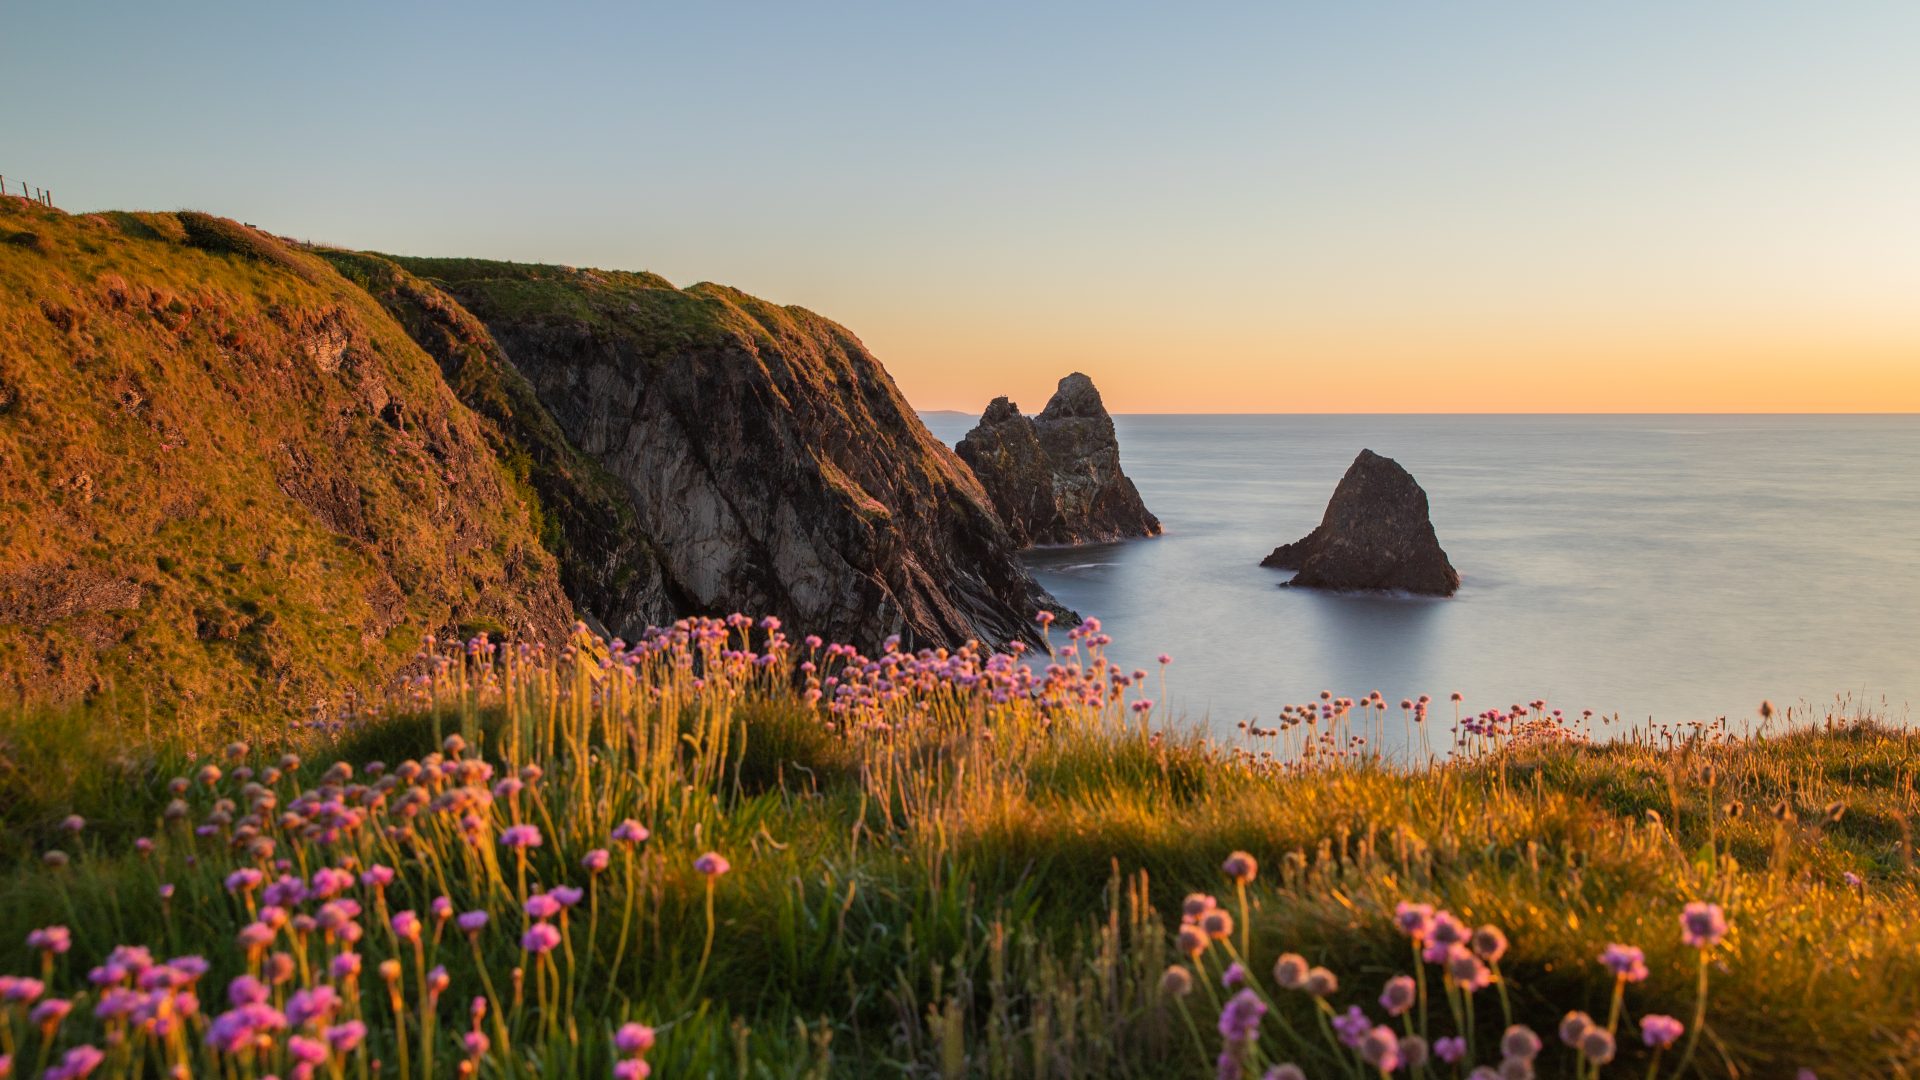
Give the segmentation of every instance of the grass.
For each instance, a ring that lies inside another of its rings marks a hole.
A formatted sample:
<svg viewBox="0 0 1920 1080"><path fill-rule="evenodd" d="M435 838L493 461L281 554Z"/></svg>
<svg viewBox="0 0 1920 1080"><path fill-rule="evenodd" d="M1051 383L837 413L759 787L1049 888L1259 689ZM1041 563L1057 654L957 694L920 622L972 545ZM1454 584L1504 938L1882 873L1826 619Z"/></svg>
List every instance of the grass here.
<svg viewBox="0 0 1920 1080"><path fill-rule="evenodd" d="M93 700L95 713L128 712L204 733L186 741L204 748L382 685L416 652L421 632L485 618L523 633L535 621L558 638L572 620L549 554L540 545L541 505L498 457L481 422L454 397L437 365L379 303L317 256L238 223L193 212L70 215L12 199L0 200L0 236L32 233L34 245L0 244L0 536L0 700L34 705Z"/></svg>
<svg viewBox="0 0 1920 1080"><path fill-rule="evenodd" d="M1422 1001L1388 1034L1465 1035L1491 1064L1509 1013L1548 1043L1533 1067L1540 1076L1908 1076L1920 1067L1920 906L1907 838L1918 747L1912 734L1840 717L1763 734L1622 732L1598 745L1540 715L1504 716L1454 757L1409 766L1377 755L1386 708L1337 701L1225 744L1178 732L1144 697L1152 685L1098 666L1097 636L1079 633L1050 676L970 652L860 658L736 625L695 622L623 650L582 638L562 656L489 647L445 654L405 697L336 730L291 732L210 759L156 746L138 769L117 768L115 731L89 735L46 715L9 717L0 737L34 747L0 783L14 843L0 881L0 972L50 973L45 993L78 1003L49 1040L13 1006L4 1028L20 1066L88 1044L105 1048L105 1074L152 1074L170 1063L246 1076L289 1069L290 1032L269 1027L252 1050L216 1055L204 1038L232 977L291 965L267 1001L285 1011L295 990L334 986L343 1002L303 1037L357 1017L369 1027L363 1048L322 1055L321 1072L438 1075L467 1060L482 1076L604 1075L628 1057L614 1039L621 1024L646 1023L657 1038L643 1059L662 1076L1212 1076L1220 1053L1255 1070L1290 1060L1314 1076L1380 1076L1318 1026L1359 1006L1373 1026L1388 1021L1376 999L1390 976L1424 972ZM84 973L131 943L207 959L196 1015L162 1038L93 1012L107 997ZM1472 994L1450 989L1439 965L1417 965L1394 914L1403 902L1432 904L1510 939L1493 984ZM250 950L235 940L268 902L260 887L229 886L237 868L311 881L323 866L393 870L385 885L355 884L357 945L304 920L343 916L303 899ZM1605 1027L1618 991L1616 1059L1599 1070L1553 1034L1569 1010ZM1206 892L1235 926L1189 959L1177 944L1183 897ZM1223 966L1237 956L1252 975L1235 1010L1265 1009L1250 1040L1222 1044ZM1270 972L1288 952L1333 970L1341 987L1323 999L1278 986ZM1719 904L1732 930L1708 951L1682 942L1679 915L1691 902ZM1679 1017L1690 1033L1655 1062L1636 1034L1649 1013ZM1620 983L1596 959L1615 941L1644 949L1646 980ZM439 897L491 920L471 938L430 914ZM525 913L529 897L565 885L583 892L565 915ZM67 925L73 951L42 956L25 944L29 930ZM559 932L552 953L527 952L521 936L539 922ZM427 922L417 950L388 923L402 909ZM1258 858L1242 890L1221 871L1234 851ZM332 954L359 953L360 976L325 975ZM612 839L629 818L651 833L639 844ZM522 825L538 829L539 847L502 845ZM724 876L695 869L708 851L731 861ZM58 822L76 808L91 820L76 834ZM582 865L594 849L610 852L604 872ZM462 1038L475 1029L490 1043L479 1055ZM1412 1075L1466 1075L1433 1062ZM449 989L421 980L443 965Z"/></svg>

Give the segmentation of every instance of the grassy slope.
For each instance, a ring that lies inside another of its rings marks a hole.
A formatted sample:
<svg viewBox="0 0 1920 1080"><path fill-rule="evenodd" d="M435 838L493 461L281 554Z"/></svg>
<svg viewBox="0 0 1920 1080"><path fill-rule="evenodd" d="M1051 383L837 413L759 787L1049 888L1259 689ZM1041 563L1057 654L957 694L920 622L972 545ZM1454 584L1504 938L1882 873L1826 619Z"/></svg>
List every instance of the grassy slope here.
<svg viewBox="0 0 1920 1080"><path fill-rule="evenodd" d="M435 365L374 301L319 260L231 222L190 213L67 215L6 198L0 206L0 387L0 609L0 694L39 703L98 697L106 711L176 713L188 723L270 718L269 701L298 709L379 684L417 650L423 631L462 625L554 633L570 618L537 534L536 507L492 456L475 418L449 394ZM245 715L227 712L244 697Z"/></svg>
<svg viewBox="0 0 1920 1080"><path fill-rule="evenodd" d="M889 1073L1159 1077L1211 1075L1212 1007L1196 993L1200 1048L1155 984L1171 955L1169 913L1193 889L1233 896L1217 865L1234 848L1257 853L1265 867L1249 893L1253 971L1289 950L1335 968L1345 984L1333 1004L1369 1007L1387 975L1410 968L1390 911L1402 898L1443 904L1470 922L1502 925L1514 943L1502 966L1515 1016L1547 1034L1568 1008L1605 1016L1612 984L1594 959L1613 940L1643 945L1652 977L1629 990L1621 1059L1606 1075L1644 1075L1631 1021L1649 1011L1691 1017L1696 953L1679 942L1675 917L1689 899L1725 904L1734 933L1713 957L1709 1023L1695 1060L1700 1076L1785 1077L1808 1065L1827 1077L1905 1076L1920 1066L1920 964L1911 929L1920 913L1904 824L1914 812L1915 737L1863 725L1674 749L1546 743L1407 774L1352 760L1280 773L1195 739L1144 739L1118 709L1061 713L1044 729L1028 706L993 707L926 691L886 713L893 731L837 730L775 679L715 675L704 698L664 662L642 670L664 700L547 708L578 675L565 671L520 681L511 703L477 710L456 693L443 698L441 725L459 725L505 770L538 763L544 777L493 815L538 821L548 840L530 862L534 881L589 883L577 860L628 814L653 826L631 888L618 870L598 883L596 931L576 912L572 1004L555 1007L584 1033L576 1040L542 1030L532 1006L516 1014L518 1068L605 1072L606 1032L629 1017L663 1026L659 1075L732 1075L739 1056L756 1076ZM51 921L73 924L79 943L65 968L80 972L115 942L164 940L171 951L204 951L229 975L241 909L219 887L232 856L174 826L152 862L126 854L125 821L111 823L64 872L20 864L0 883L0 970L25 970L24 932ZM402 858L387 904L422 909L436 893L496 914L482 950L497 986L519 962L514 872L465 869L458 840L429 842L430 859ZM426 720L397 719L351 736L302 773L311 785L323 761L419 756L436 742ZM723 851L735 869L716 883L717 935L705 977L696 976L706 931L696 853ZM442 945L459 1002L481 985L467 951ZM637 940L616 972L608 941L630 911ZM171 918L142 898L163 878L182 890ZM1299 1053L1313 1075L1344 1075L1312 1040ZM1501 1028L1490 991L1479 1012L1483 1047ZM1297 1029L1313 1031L1304 998L1279 997ZM192 796L198 820L236 778ZM368 965L392 949L370 918ZM1549 1051L1541 1076L1572 1075L1563 1052ZM358 858L392 862L394 853L361 843ZM279 854L321 852L287 837Z"/></svg>

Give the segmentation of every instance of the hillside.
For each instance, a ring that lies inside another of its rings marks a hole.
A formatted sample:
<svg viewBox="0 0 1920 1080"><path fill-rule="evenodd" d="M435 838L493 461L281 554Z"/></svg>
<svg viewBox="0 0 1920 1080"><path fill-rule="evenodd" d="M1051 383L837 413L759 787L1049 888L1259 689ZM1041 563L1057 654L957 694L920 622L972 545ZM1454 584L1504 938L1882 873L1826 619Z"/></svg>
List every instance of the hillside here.
<svg viewBox="0 0 1920 1080"><path fill-rule="evenodd" d="M0 208L0 652L0 696L34 705L83 701L168 715L221 716L242 700L253 714L331 706L390 687L429 633L556 641L576 616L627 638L679 616L757 610L872 648L894 633L917 645L1031 638L1033 611L1057 606L1027 575L969 468L927 432L880 364L849 331L816 315L708 284L682 290L653 275L309 249L228 220L192 212L71 214L10 198Z"/></svg>
<svg viewBox="0 0 1920 1080"><path fill-rule="evenodd" d="M490 445L481 421L455 398L436 364L366 292L351 285L323 261L234 222L194 213L69 215L13 198L0 199L0 576L0 697L50 703L104 694L121 709L204 715L241 699L305 709L378 687L418 653L424 633L507 632L537 641L562 635L573 616L539 532L536 503Z"/></svg>
<svg viewBox="0 0 1920 1080"><path fill-rule="evenodd" d="M928 432L878 360L847 329L802 308L778 306L729 288L705 283L681 290L656 275L472 260L397 258L393 261L446 290L486 326L572 443L625 483L641 529L660 556L664 590L678 613L771 612L804 630L871 646L896 632L914 644L953 645L972 638L999 643L1031 635L1033 610L1056 606L1019 564L1014 545L967 465ZM632 636L647 621L643 611L595 611L612 631Z"/></svg>

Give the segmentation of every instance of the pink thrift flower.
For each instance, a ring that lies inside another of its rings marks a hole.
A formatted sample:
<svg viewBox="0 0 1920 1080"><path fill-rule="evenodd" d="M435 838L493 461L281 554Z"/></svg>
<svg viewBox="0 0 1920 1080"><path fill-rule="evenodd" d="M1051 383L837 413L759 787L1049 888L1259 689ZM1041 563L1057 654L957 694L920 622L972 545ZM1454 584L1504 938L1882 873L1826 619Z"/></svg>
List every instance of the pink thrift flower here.
<svg viewBox="0 0 1920 1080"><path fill-rule="evenodd" d="M500 842L505 846L521 850L542 846L543 839L538 828L530 824L522 824L509 827L501 833Z"/></svg>
<svg viewBox="0 0 1920 1080"><path fill-rule="evenodd" d="M522 948L528 952L536 954L546 954L561 943L561 932L550 923L537 923L528 929L523 935L521 940Z"/></svg>
<svg viewBox="0 0 1920 1080"><path fill-rule="evenodd" d="M1713 948L1725 937L1728 928L1720 905L1703 902L1694 902L1687 904L1681 917L1682 937L1685 944L1704 950Z"/></svg>
<svg viewBox="0 0 1920 1080"><path fill-rule="evenodd" d="M1628 982L1638 982L1647 978L1649 973L1642 950L1636 947L1617 943L1607 945L1600 957L1600 962L1619 979Z"/></svg>
<svg viewBox="0 0 1920 1080"><path fill-rule="evenodd" d="M391 925L394 932L401 940L412 942L419 940L421 936L422 924L418 916L411 910L403 910L392 916Z"/></svg>
<svg viewBox="0 0 1920 1080"><path fill-rule="evenodd" d="M642 1055L651 1049L655 1042L655 1033L652 1028L638 1023L629 1022L618 1029L615 1036L615 1045L623 1055L632 1056Z"/></svg>
<svg viewBox="0 0 1920 1080"><path fill-rule="evenodd" d="M1641 1018L1640 1027L1643 1041L1649 1048L1666 1048L1672 1046L1684 1032L1685 1026L1679 1019L1663 1014L1649 1014Z"/></svg>

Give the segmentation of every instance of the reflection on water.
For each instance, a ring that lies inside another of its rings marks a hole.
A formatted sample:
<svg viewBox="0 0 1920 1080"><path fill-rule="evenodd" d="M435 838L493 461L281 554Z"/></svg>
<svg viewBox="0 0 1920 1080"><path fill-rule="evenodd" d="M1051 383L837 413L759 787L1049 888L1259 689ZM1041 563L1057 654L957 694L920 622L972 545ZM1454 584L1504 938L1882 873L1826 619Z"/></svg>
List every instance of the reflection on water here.
<svg viewBox="0 0 1920 1080"><path fill-rule="evenodd" d="M1544 698L1561 708L1676 720L1748 715L1762 698L1823 704L1848 693L1903 720L1920 696L1920 417L1117 417L1125 466L1168 531L1160 540L1029 552L1032 570L1069 608L1101 617L1124 664L1147 667L1162 649L1177 657L1169 673L1172 705L1219 729L1331 691L1356 697L1377 689L1389 700L1462 691L1474 709ZM1257 566L1270 549L1311 529L1350 459L1364 446L1400 460L1429 491L1437 532L1464 581L1453 600L1320 593L1277 587L1289 574ZM969 419L935 413L928 425L950 443L972 426Z"/></svg>

